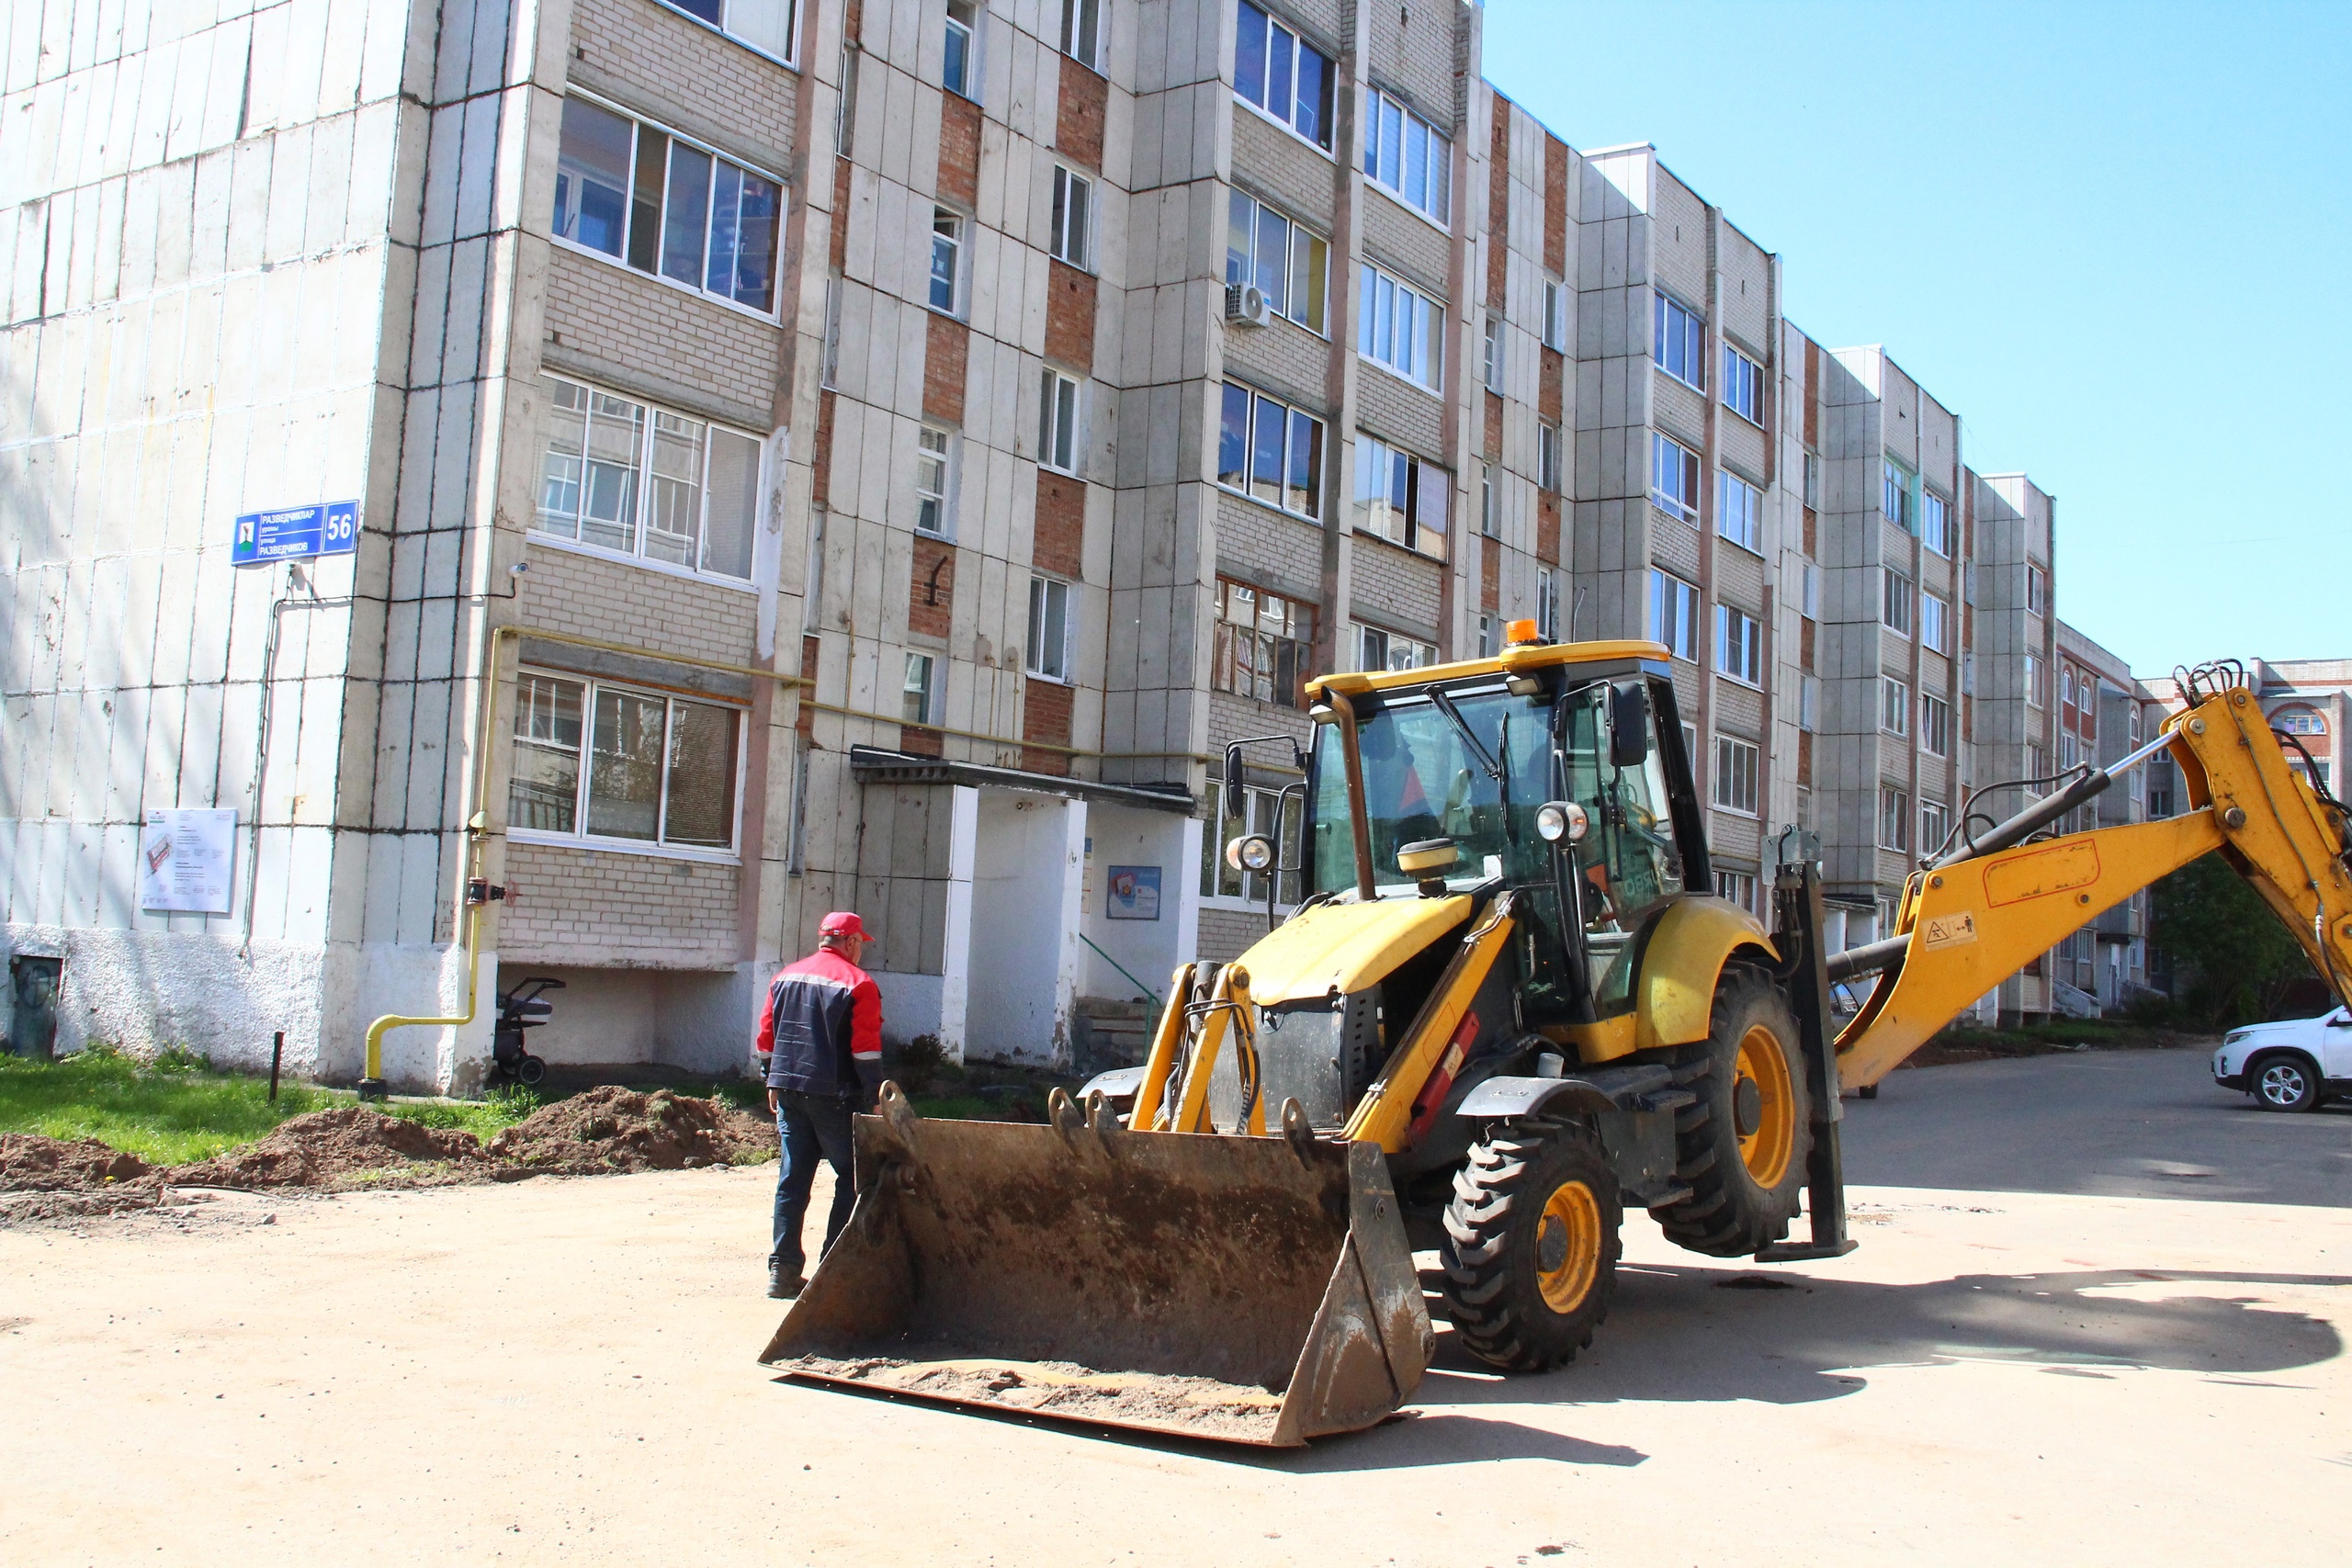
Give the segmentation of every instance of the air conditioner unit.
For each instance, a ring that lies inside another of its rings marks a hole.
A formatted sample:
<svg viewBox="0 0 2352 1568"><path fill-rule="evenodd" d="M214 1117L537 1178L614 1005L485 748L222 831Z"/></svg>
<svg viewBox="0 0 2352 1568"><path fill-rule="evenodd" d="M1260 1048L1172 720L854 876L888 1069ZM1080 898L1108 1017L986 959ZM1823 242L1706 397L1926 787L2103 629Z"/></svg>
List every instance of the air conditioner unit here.
<svg viewBox="0 0 2352 1568"><path fill-rule="evenodd" d="M1229 285L1225 291L1225 316L1228 323L1258 327L1268 325L1272 313L1264 290L1253 285Z"/></svg>

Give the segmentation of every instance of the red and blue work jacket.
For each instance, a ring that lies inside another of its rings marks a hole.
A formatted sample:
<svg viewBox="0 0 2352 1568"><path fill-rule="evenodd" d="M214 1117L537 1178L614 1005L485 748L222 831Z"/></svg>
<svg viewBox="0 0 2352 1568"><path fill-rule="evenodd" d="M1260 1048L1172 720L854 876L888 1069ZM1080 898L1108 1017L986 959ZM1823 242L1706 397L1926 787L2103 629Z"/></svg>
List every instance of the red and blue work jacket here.
<svg viewBox="0 0 2352 1568"><path fill-rule="evenodd" d="M781 970L772 978L758 1033L757 1051L770 1058L765 1082L769 1088L824 1096L862 1099L861 1077L876 1077L880 1070L882 1011L878 988L869 975L831 949L824 948Z"/></svg>

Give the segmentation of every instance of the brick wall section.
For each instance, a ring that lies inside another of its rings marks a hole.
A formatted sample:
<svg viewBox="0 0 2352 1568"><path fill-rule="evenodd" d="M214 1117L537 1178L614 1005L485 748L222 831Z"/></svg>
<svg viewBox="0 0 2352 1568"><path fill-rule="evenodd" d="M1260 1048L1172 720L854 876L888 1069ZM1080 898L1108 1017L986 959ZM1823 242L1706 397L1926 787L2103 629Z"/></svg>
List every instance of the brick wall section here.
<svg viewBox="0 0 2352 1568"><path fill-rule="evenodd" d="M913 543L909 614L910 631L944 638L950 635L956 566L956 549L946 543L917 537Z"/></svg>
<svg viewBox="0 0 2352 1568"><path fill-rule="evenodd" d="M1564 393L1564 355L1549 347L1540 348L1539 403L1540 414L1544 421L1557 424L1563 423Z"/></svg>
<svg viewBox="0 0 2352 1568"><path fill-rule="evenodd" d="M1095 170L1102 167L1107 91L1105 79L1068 55L1061 56L1055 147L1077 162Z"/></svg>
<svg viewBox="0 0 2352 1568"><path fill-rule="evenodd" d="M624 561L551 547L534 547L527 586L519 591L526 622L538 628L625 644L654 654L673 653L727 663L740 663L751 658L756 635L758 598L750 592Z"/></svg>
<svg viewBox="0 0 2352 1568"><path fill-rule="evenodd" d="M560 345L615 367L657 369L669 379L734 404L764 404L780 371L779 335L773 324L623 266L550 246L545 328Z"/></svg>
<svg viewBox="0 0 2352 1568"><path fill-rule="evenodd" d="M572 80L778 175L785 173L789 163L799 81L797 73L664 8L637 0L580 0L571 9Z"/></svg>
<svg viewBox="0 0 2352 1568"><path fill-rule="evenodd" d="M1052 682L1032 679L1025 683L1022 738L1051 746L1068 746L1071 740L1073 688ZM1061 751L1023 748L1022 768L1031 771L1063 775L1069 773L1069 756Z"/></svg>
<svg viewBox="0 0 2352 1568"><path fill-rule="evenodd" d="M1481 455L1488 463L1499 463L1502 458L1504 400L1501 395L1491 391L1484 393L1485 413L1481 434L1482 446Z"/></svg>
<svg viewBox="0 0 2352 1568"><path fill-rule="evenodd" d="M829 264L836 272L845 268L852 175L852 164L847 158L838 158L835 164L829 250Z"/></svg>
<svg viewBox="0 0 2352 1568"><path fill-rule="evenodd" d="M1086 487L1083 480L1041 469L1038 473L1035 528L1031 559L1041 570L1076 581L1082 574Z"/></svg>
<svg viewBox="0 0 2352 1568"><path fill-rule="evenodd" d="M830 390L820 392L817 433L811 450L812 496L816 503L830 508L831 504L830 489L832 441L837 394Z"/></svg>
<svg viewBox="0 0 2352 1568"><path fill-rule="evenodd" d="M968 328L965 323L934 312L929 315L922 410L926 418L959 427L963 423L968 353Z"/></svg>
<svg viewBox="0 0 2352 1568"><path fill-rule="evenodd" d="M645 855L511 841L507 844L505 879L512 892L498 923L501 957L511 961L582 965L610 964L695 969L724 968L737 962L738 867Z"/></svg>
<svg viewBox="0 0 2352 1568"><path fill-rule="evenodd" d="M1487 614L1495 614L1499 612L1499 582L1502 548L1498 540L1487 539L1482 541L1480 555L1481 592L1480 609Z"/></svg>
<svg viewBox="0 0 2352 1568"><path fill-rule="evenodd" d="M1489 203L1487 235L1486 300L1490 310L1506 309L1510 199L1510 137L1512 115L1510 104L1498 94L1493 95L1488 166Z"/></svg>
<svg viewBox="0 0 2352 1568"><path fill-rule="evenodd" d="M951 93L943 95L942 101L937 189L942 198L971 209L977 207L977 184L980 138L981 113L978 104Z"/></svg>
<svg viewBox="0 0 2352 1568"><path fill-rule="evenodd" d="M1097 297L1097 278L1057 259L1050 263L1045 357L1083 376L1091 374Z"/></svg>
<svg viewBox="0 0 2352 1568"><path fill-rule="evenodd" d="M1555 276L1566 277L1569 270L1566 264L1566 234L1568 149L1565 143L1545 136L1544 265Z"/></svg>
<svg viewBox="0 0 2352 1568"><path fill-rule="evenodd" d="M1439 588L1442 564L1368 535L1358 534L1353 553L1353 584L1351 598L1356 617L1369 624L1443 641Z"/></svg>
<svg viewBox="0 0 2352 1568"><path fill-rule="evenodd" d="M1536 554L1545 563L1556 566L1561 562L1561 498L1556 491L1538 491L1538 504Z"/></svg>
<svg viewBox="0 0 2352 1568"><path fill-rule="evenodd" d="M943 755L944 739L940 732L927 728L910 726L901 726L899 750L905 753L936 758Z"/></svg>

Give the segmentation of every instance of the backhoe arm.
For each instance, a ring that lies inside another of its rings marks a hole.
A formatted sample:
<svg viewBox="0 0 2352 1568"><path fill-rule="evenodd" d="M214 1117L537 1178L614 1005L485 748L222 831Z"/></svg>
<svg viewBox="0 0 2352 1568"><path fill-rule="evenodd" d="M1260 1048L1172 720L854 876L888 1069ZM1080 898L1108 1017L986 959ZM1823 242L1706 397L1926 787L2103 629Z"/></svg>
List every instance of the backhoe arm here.
<svg viewBox="0 0 2352 1568"><path fill-rule="evenodd" d="M2352 999L2352 888L2343 817L2290 768L2253 694L2237 685L2206 693L2191 687L2201 700L2165 721L2167 748L2182 773L2188 811L2176 818L2026 842L1980 855L1962 848L1914 875L1906 891L1886 976L1838 1041L1840 1081L1855 1088L1876 1083L1971 1003L2086 922L2201 854L2218 849L2288 927L2339 998Z"/></svg>

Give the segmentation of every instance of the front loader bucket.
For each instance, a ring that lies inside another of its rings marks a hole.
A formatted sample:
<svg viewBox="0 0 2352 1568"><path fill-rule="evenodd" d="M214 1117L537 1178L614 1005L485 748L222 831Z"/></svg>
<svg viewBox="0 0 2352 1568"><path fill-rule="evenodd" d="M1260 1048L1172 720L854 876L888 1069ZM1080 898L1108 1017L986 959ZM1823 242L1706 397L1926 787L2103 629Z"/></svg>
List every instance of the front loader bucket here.
<svg viewBox="0 0 2352 1568"><path fill-rule="evenodd" d="M922 1119L888 1085L879 1114L854 1121L858 1198L854 1216L759 1359L800 1379L1165 1433L1280 1447L1376 1424L1415 1393L1432 1345L1430 1325L1383 1156L1375 1145L1315 1140L1301 1122L1284 1137L1127 1132L1097 1102L1091 1121L1057 1092L1048 1126Z"/></svg>

